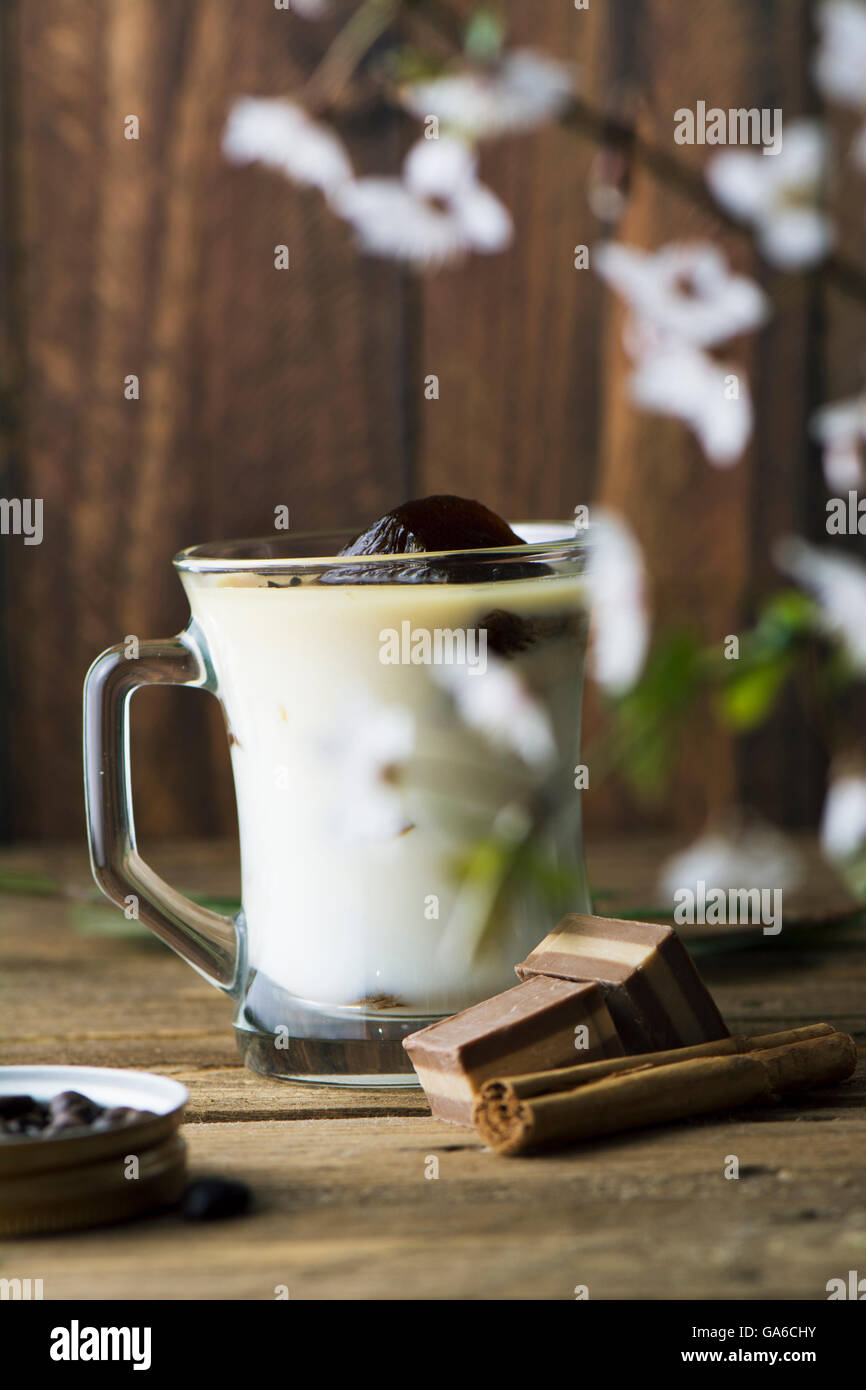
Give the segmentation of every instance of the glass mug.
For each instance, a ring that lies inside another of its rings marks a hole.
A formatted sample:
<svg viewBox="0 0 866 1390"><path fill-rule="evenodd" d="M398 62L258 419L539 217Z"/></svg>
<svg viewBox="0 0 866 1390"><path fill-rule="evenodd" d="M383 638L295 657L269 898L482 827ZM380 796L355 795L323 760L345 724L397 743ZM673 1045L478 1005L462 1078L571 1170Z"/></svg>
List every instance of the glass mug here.
<svg viewBox="0 0 866 1390"><path fill-rule="evenodd" d="M235 999L235 1031L244 1061L257 1072L281 1078L360 1085L408 1085L416 1080L401 1040L415 1030L515 984L514 968L565 910L589 911L575 766L579 761L580 710L587 627L584 542L569 523L514 523L525 544L497 549L342 557L337 553L352 532L199 545L179 553L174 562L191 606L190 624L175 638L140 642L135 660L118 644L98 657L85 680L85 781L91 861L96 884L118 906L136 898L140 919L208 980ZM149 684L197 686L221 700L229 736L240 832L243 909L232 919L187 899L160 878L138 855L133 817L128 708L133 692Z"/></svg>

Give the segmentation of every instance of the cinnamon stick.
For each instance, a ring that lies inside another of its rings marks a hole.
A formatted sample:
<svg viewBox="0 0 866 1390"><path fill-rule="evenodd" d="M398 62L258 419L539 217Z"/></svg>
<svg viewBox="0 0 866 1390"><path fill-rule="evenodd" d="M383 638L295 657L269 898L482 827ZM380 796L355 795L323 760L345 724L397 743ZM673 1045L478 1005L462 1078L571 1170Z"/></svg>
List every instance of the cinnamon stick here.
<svg viewBox="0 0 866 1390"><path fill-rule="evenodd" d="M752 1036L736 1035L682 1048L610 1058L488 1081L482 1089L482 1094L492 1087L490 1094L498 1099L512 1099L569 1090L612 1074L703 1057L733 1055L761 1049L773 1048L836 1032L830 1023L818 1023L763 1035Z"/></svg>
<svg viewBox="0 0 866 1390"><path fill-rule="evenodd" d="M722 1055L693 1057L656 1066L644 1059L634 1069L613 1073L569 1091L558 1091L522 1098L516 1095L506 1096L489 1082L474 1105L473 1120L484 1142L498 1154L516 1155L633 1129L762 1102L769 1103L788 1092L849 1077L856 1065L856 1048L852 1037L832 1029L776 1047Z"/></svg>
<svg viewBox="0 0 866 1390"><path fill-rule="evenodd" d="M774 1090L779 1096L848 1078L855 1070L857 1062L857 1048L852 1037L841 1031L790 1047L776 1047L756 1054L769 1075Z"/></svg>

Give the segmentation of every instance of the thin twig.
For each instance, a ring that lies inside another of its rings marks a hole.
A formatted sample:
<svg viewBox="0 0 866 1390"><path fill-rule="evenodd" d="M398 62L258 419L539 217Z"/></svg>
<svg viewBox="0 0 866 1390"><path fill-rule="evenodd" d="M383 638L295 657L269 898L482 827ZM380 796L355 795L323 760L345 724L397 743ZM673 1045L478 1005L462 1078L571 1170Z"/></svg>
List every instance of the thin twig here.
<svg viewBox="0 0 866 1390"><path fill-rule="evenodd" d="M391 24L401 7L402 0L365 0L339 33L310 77L304 92L304 102L308 109L315 112L335 105L369 51Z"/></svg>

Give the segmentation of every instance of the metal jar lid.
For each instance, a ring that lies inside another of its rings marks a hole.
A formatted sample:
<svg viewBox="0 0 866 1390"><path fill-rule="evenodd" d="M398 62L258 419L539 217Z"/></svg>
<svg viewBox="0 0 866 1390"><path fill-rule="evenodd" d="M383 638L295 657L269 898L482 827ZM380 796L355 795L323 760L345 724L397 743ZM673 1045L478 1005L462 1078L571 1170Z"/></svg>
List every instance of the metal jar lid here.
<svg viewBox="0 0 866 1390"><path fill-rule="evenodd" d="M0 1138L0 1235L10 1236L73 1229L119 1222L176 1202L186 1186L186 1147L179 1133L188 1092L180 1083L148 1072L71 1066L0 1066L0 1095L28 1094L43 1102L62 1091L74 1090L105 1107L125 1106L153 1112L152 1116L122 1127L94 1132L86 1129L48 1137L17 1136Z"/></svg>

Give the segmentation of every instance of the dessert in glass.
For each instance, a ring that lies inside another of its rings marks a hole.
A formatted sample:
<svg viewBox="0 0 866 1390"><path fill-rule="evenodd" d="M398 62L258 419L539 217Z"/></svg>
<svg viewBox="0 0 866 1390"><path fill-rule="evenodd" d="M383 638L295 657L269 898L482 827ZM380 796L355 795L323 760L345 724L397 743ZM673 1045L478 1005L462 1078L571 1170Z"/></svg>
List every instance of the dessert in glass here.
<svg viewBox="0 0 866 1390"><path fill-rule="evenodd" d="M570 523L514 523L513 529L475 502L435 497L400 507L362 534L312 534L194 546L174 560L192 610L188 628L173 640L141 643L137 661L113 647L91 667L85 689L86 773L93 871L104 892L121 905L133 894L142 920L236 1002L235 1028L241 1052L252 1069L279 1077L350 1084L405 1085L415 1082L402 1037L514 984L514 969L565 910L589 911L576 780L586 626L583 540ZM136 850L128 762L128 706L132 691L147 683L191 684L217 695L225 713L237 801L242 869L242 910L232 920L190 902L156 876Z"/></svg>

